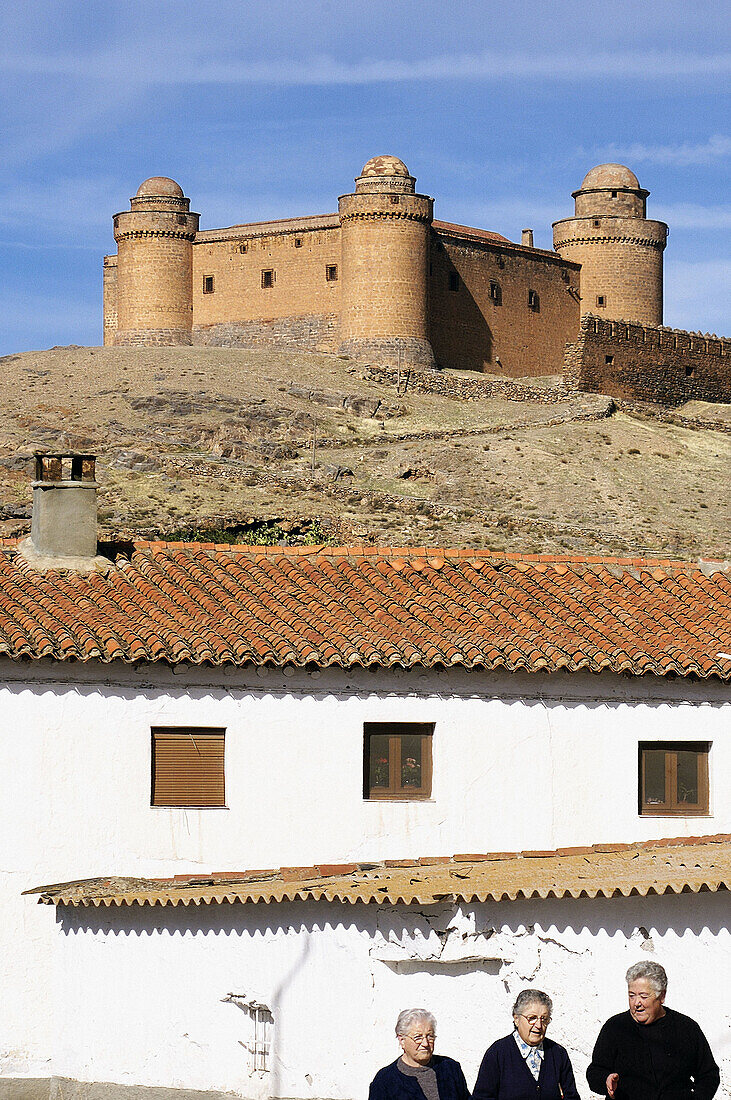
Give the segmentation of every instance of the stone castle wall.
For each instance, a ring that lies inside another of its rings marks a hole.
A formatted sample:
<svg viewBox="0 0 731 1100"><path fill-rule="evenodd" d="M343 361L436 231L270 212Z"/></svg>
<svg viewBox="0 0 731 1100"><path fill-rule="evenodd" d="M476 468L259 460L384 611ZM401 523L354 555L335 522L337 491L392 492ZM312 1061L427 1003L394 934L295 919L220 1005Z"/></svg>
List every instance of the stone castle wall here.
<svg viewBox="0 0 731 1100"><path fill-rule="evenodd" d="M454 230L441 230L432 232L429 280L429 336L438 363L443 366L503 374L513 377L561 373L565 343L575 338L579 322L579 268L551 254L494 241L473 239Z"/></svg>
<svg viewBox="0 0 731 1100"><path fill-rule="evenodd" d="M503 242L470 237L436 224L429 234L426 273L427 334L439 366L497 373L513 377L561 372L565 344L574 338L579 326L578 267L551 254ZM245 347L277 345L351 354L342 337L341 318L344 267L337 214L290 222L282 229L252 225L199 233L193 248L193 343L197 345ZM396 362L400 345L404 356L423 366L406 338L382 338L370 361ZM105 316L109 318L105 339L113 343L114 285L110 278L105 299ZM264 271L273 272L272 286L262 287ZM538 294L537 309L528 305L529 290ZM493 282L499 286L499 304L490 296ZM393 246L402 249L405 242L396 233ZM213 289L204 293L205 279L213 278ZM378 309L380 299L376 298L369 309ZM109 257L107 271L111 271L115 257Z"/></svg>
<svg viewBox="0 0 731 1100"><path fill-rule="evenodd" d="M193 319L195 343L248 347L262 345L279 338L286 344L333 352L337 350L338 334L331 324L332 316L340 317L342 267L339 223L336 215L260 225L239 226L223 231L207 231L198 235L193 251Z"/></svg>
<svg viewBox="0 0 731 1100"><path fill-rule="evenodd" d="M691 400L731 403L731 340L660 327L605 320L591 315L582 317L578 340L567 345L564 374L565 385L570 389L604 393L620 399L646 401L668 406L678 405Z"/></svg>

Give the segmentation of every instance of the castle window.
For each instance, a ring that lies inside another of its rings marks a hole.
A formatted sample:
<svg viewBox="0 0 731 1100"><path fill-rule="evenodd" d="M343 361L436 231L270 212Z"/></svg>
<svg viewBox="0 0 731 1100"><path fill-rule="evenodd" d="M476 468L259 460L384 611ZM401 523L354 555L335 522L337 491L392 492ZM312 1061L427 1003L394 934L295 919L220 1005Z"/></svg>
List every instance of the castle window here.
<svg viewBox="0 0 731 1100"><path fill-rule="evenodd" d="M397 195L392 195L391 197L390 195L390 200L391 204L396 205L398 205L400 201L400 197Z"/></svg>
<svg viewBox="0 0 731 1100"><path fill-rule="evenodd" d="M338 266L334 264L332 265L326 265L325 272L326 281L333 282L338 280Z"/></svg>
<svg viewBox="0 0 731 1100"><path fill-rule="evenodd" d="M695 368L691 365L685 365L685 376L689 378L693 377L695 373Z"/></svg>
<svg viewBox="0 0 731 1100"><path fill-rule="evenodd" d="M593 226L596 228L600 227L600 221L597 219L596 218L593 222Z"/></svg>
<svg viewBox="0 0 731 1100"><path fill-rule="evenodd" d="M203 277L203 294L210 294L214 292L214 276L208 275Z"/></svg>
<svg viewBox="0 0 731 1100"><path fill-rule="evenodd" d="M490 286L490 298L494 305L502 305L502 290L500 284L494 281L491 281Z"/></svg>
<svg viewBox="0 0 731 1100"><path fill-rule="evenodd" d="M178 213L177 218L177 224L181 225L185 225L186 223L186 216Z"/></svg>
<svg viewBox="0 0 731 1100"><path fill-rule="evenodd" d="M528 294L528 308L535 312L540 312L540 299L538 294L535 290L529 289Z"/></svg>
<svg viewBox="0 0 731 1100"><path fill-rule="evenodd" d="M240 254L245 254L248 250L248 243L243 242L238 245L237 250Z"/></svg>
<svg viewBox="0 0 731 1100"><path fill-rule="evenodd" d="M617 191L612 191L611 193L611 197L612 199L616 199L617 197Z"/></svg>
<svg viewBox="0 0 731 1100"><path fill-rule="evenodd" d="M261 287L265 289L273 288L275 281L275 276L276 274L274 270L269 269L267 270L262 270L261 275Z"/></svg>
<svg viewBox="0 0 731 1100"><path fill-rule="evenodd" d="M297 248L301 248L302 246L302 239L300 238L295 238L294 243L294 247Z"/></svg>
<svg viewBox="0 0 731 1100"><path fill-rule="evenodd" d="M151 806L224 807L224 750L225 730L220 728L175 727L152 727L152 771Z"/></svg>
<svg viewBox="0 0 731 1100"><path fill-rule="evenodd" d="M598 295L596 298L596 303L597 307L606 308L606 295Z"/></svg>
<svg viewBox="0 0 731 1100"><path fill-rule="evenodd" d="M460 279L459 274L455 271L449 271L449 290L455 292L459 291L460 285Z"/></svg>
<svg viewBox="0 0 731 1100"><path fill-rule="evenodd" d="M707 815L709 811L709 792L708 771L710 743L664 742L645 742L639 744L639 814L649 816L690 816Z"/></svg>
<svg viewBox="0 0 731 1100"><path fill-rule="evenodd" d="M388 799L407 800L427 799L431 796L432 747L433 724L404 722L364 723L364 798L368 800Z"/></svg>
<svg viewBox="0 0 731 1100"><path fill-rule="evenodd" d="M605 365L606 365L610 366L614 364L614 356L612 355L605 355Z"/></svg>

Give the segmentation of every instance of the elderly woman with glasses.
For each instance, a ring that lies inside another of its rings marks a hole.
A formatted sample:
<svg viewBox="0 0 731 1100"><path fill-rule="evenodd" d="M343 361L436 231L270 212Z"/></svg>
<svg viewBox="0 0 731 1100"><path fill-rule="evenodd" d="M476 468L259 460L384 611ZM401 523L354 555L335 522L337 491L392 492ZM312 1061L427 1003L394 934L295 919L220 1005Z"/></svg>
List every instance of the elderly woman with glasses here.
<svg viewBox="0 0 731 1100"><path fill-rule="evenodd" d="M529 988L519 994L513 1007L514 1030L511 1034L495 1042L487 1051L482 1061L473 1095L473 1100L559 1100L579 1100L569 1056L564 1048L546 1037L546 1031L551 1020L552 1006L551 998L540 990Z"/></svg>
<svg viewBox="0 0 731 1100"><path fill-rule="evenodd" d="M436 1024L435 1017L425 1009L407 1009L399 1014L396 1024L396 1036L402 1052L394 1062L378 1071L371 1084L369 1092L369 1100L425 1100L470 1100L464 1075L459 1063L448 1057L435 1054Z"/></svg>

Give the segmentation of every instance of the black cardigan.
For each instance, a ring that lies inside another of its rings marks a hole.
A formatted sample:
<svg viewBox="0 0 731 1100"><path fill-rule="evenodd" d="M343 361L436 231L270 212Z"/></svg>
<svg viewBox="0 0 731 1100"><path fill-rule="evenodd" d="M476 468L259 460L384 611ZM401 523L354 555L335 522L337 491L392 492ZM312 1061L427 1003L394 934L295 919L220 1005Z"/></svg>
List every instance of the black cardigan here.
<svg viewBox="0 0 731 1100"><path fill-rule="evenodd" d="M493 1044L486 1052L481 1065L473 1093L473 1100L533 1100L538 1097L546 1100L580 1100L569 1057L565 1049L557 1043L547 1038L543 1042L543 1055L538 1080L534 1078L519 1050L513 1032Z"/></svg>
<svg viewBox="0 0 731 1100"><path fill-rule="evenodd" d="M369 1100L426 1100L417 1077L402 1073L398 1068L398 1060L378 1071L370 1086L369 1093ZM460 1064L453 1059L435 1054L428 1065L435 1070L440 1100L469 1100L470 1096Z"/></svg>
<svg viewBox="0 0 731 1100"><path fill-rule="evenodd" d="M627 1011L610 1018L603 1026L597 1039L587 1074L588 1085L596 1093L606 1096L606 1079L612 1073L617 1072L620 1079L614 1100L711 1100L720 1085L719 1070L714 1060L708 1043L699 1025L689 1017L667 1008L664 1016L649 1024L638 1024Z"/></svg>

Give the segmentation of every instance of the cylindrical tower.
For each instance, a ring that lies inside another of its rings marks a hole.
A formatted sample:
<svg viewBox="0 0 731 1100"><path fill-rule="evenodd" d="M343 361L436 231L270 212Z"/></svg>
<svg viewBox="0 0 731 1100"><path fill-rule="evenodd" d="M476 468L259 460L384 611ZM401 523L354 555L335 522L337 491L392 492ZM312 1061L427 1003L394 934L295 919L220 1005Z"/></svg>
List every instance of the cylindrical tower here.
<svg viewBox="0 0 731 1100"><path fill-rule="evenodd" d="M575 201L575 217L554 222L554 248L564 259L580 263L581 313L658 326L663 323L663 256L668 230L666 223L646 219L646 199L649 192L641 188L636 175L623 165L605 164L593 168L585 177L579 190L572 194Z"/></svg>
<svg viewBox="0 0 731 1100"><path fill-rule="evenodd" d="M117 272L117 326L114 342L117 346L161 346L188 345L192 343L192 250L200 215L189 211L190 202L176 182L166 177L152 177L143 182L131 202L131 210L114 215L114 234L118 247Z"/></svg>
<svg viewBox="0 0 731 1100"><path fill-rule="evenodd" d="M341 196L339 200L342 247L340 353L381 363L409 366L434 366L434 355L428 339L427 284L429 235L433 212L433 199L415 193L415 181L402 161L392 155L369 159L356 181L355 193Z"/></svg>

